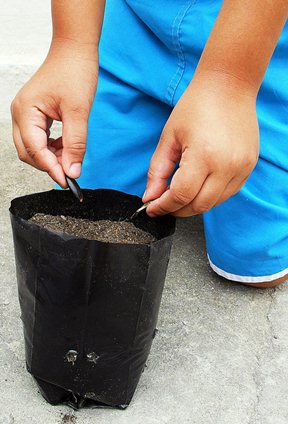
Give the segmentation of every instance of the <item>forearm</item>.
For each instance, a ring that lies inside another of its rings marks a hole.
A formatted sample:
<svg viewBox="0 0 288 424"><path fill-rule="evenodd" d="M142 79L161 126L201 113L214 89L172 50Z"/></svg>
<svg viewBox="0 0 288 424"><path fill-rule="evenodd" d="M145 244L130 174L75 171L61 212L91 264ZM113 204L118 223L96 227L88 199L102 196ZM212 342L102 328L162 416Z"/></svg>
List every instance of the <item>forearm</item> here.
<svg viewBox="0 0 288 424"><path fill-rule="evenodd" d="M235 84L246 88L252 92L257 94L266 70L286 20L288 12L288 0L224 0L223 5L199 62L195 76L212 73L215 73L225 80L234 80Z"/></svg>
<svg viewBox="0 0 288 424"><path fill-rule="evenodd" d="M51 49L57 49L63 45L70 45L73 50L78 49L80 54L85 56L86 52L89 54L98 49L102 26L105 4L105 0L52 0L53 35Z"/></svg>

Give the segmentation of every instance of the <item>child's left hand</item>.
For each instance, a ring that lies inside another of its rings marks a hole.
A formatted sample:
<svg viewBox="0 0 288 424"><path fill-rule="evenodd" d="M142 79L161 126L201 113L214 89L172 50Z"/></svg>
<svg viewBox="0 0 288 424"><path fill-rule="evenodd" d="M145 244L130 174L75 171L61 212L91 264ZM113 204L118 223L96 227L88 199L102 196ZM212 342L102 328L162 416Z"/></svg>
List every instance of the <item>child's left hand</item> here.
<svg viewBox="0 0 288 424"><path fill-rule="evenodd" d="M259 151L259 135L256 111L256 94L238 80L224 75L206 75L195 78L184 93L171 114L165 126L157 148L152 158L148 175L147 191L143 197L144 202L155 199L147 209L148 215L153 216L170 213L176 216L185 217L205 212L216 206L234 194L238 192L249 176L257 162ZM179 167L176 171L168 188L168 180L180 160Z"/></svg>

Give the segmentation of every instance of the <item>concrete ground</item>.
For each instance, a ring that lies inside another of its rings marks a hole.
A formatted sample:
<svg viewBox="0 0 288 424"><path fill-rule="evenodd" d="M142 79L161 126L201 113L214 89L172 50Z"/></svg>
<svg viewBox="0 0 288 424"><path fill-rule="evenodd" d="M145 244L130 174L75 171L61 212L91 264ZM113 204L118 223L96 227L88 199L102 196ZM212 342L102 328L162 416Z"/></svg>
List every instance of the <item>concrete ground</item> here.
<svg viewBox="0 0 288 424"><path fill-rule="evenodd" d="M41 10L38 0L11 0L1 5L0 28L0 114L1 118L0 141L0 189L1 193L0 212L0 279L1 283L0 298L0 424L165 424L288 424L288 330L287 321L288 299L288 283L274 289L258 290L226 282L215 275L209 268L206 257L201 219L197 218L179 221L167 277L158 324L159 331L154 341L147 368L143 374L131 405L124 411L108 409L82 410L77 413L64 406L52 407L42 399L32 378L25 370L23 339L17 295L12 240L8 211L9 202L14 197L51 188L52 184L46 176L18 161L11 140L8 105L16 90L43 58L49 42L49 0L41 0Z"/></svg>

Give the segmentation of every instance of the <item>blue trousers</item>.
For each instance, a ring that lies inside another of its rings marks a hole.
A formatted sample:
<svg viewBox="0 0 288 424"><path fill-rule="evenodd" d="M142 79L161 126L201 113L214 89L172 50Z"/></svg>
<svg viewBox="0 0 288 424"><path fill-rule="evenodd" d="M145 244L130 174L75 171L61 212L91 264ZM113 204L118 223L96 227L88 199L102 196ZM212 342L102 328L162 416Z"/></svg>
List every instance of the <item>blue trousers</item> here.
<svg viewBox="0 0 288 424"><path fill-rule="evenodd" d="M87 147L82 174L79 181L82 187L93 188L111 188L142 196L145 186L149 162L158 142L162 129L172 110L191 80L201 54L221 6L221 0L108 0L106 9L100 48L100 72L98 89L89 120ZM258 164L241 191L219 206L204 214L205 232L208 256L211 266L219 274L232 280L253 282L270 281L288 273L288 25L286 24L267 71L257 99L257 110L260 128L261 147Z"/></svg>

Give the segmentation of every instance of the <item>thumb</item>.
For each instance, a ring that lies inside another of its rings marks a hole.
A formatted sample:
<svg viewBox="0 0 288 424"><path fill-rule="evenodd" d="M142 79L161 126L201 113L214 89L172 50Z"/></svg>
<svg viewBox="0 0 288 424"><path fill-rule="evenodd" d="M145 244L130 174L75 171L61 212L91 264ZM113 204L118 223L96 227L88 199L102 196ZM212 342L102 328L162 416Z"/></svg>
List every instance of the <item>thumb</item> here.
<svg viewBox="0 0 288 424"><path fill-rule="evenodd" d="M174 137L166 135L164 131L163 131L158 145L151 159L148 174L146 189L142 199L144 203L155 199L159 197L166 191L168 184L168 179L172 174L175 168L177 163L181 157L181 152Z"/></svg>
<svg viewBox="0 0 288 424"><path fill-rule="evenodd" d="M72 178L76 178L80 177L82 164L86 148L87 127L88 121L88 112L80 111L70 111L63 115L63 124L62 141L63 145L62 160L62 166L64 170L65 174Z"/></svg>

